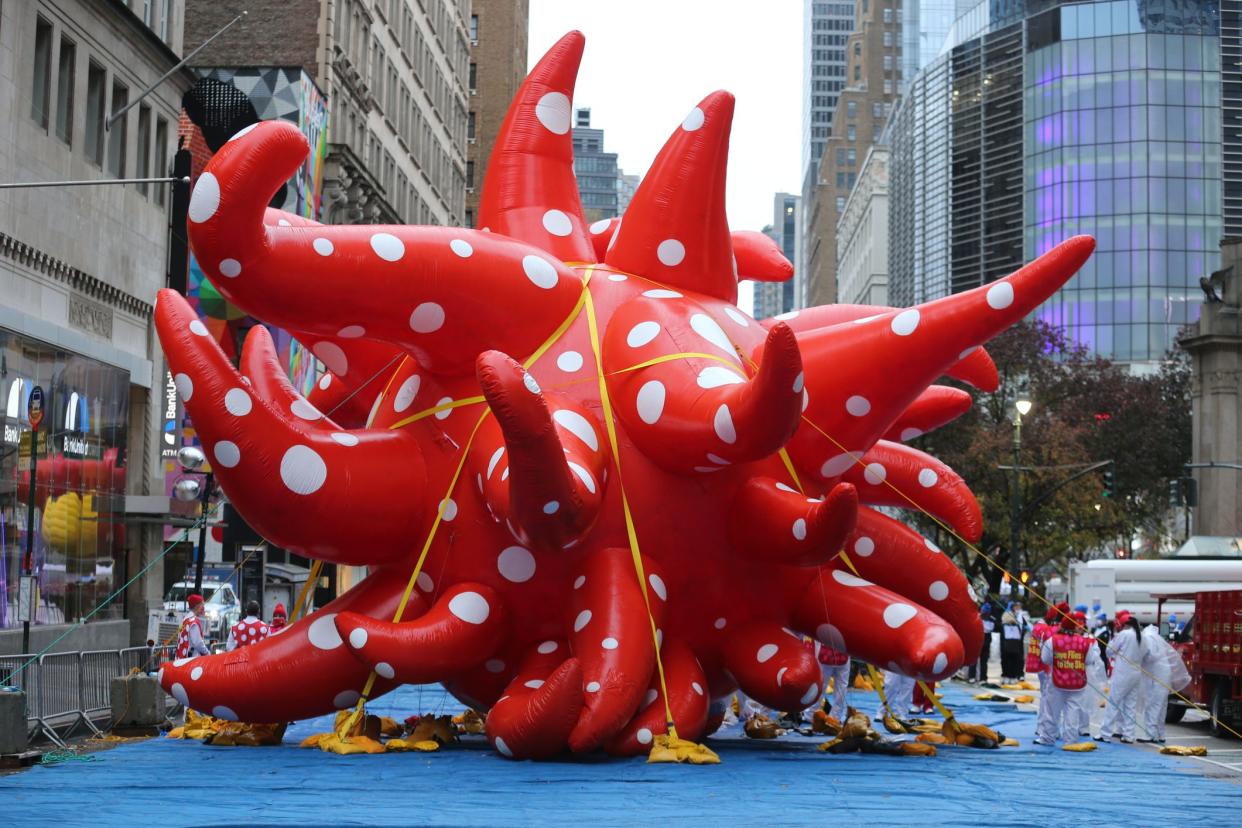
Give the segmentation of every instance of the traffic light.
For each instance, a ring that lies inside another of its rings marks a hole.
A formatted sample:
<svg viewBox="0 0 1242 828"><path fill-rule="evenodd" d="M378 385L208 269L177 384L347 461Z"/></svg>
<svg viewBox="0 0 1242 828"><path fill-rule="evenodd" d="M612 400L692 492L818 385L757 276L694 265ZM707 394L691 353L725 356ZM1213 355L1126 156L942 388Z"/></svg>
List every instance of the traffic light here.
<svg viewBox="0 0 1242 828"><path fill-rule="evenodd" d="M1198 507L1198 493L1197 480L1192 477L1182 478L1182 487L1184 498L1184 502L1187 507L1194 508Z"/></svg>
<svg viewBox="0 0 1242 828"><path fill-rule="evenodd" d="M1169 496L1170 504L1175 507L1179 507L1183 505L1183 494L1182 479L1178 478L1174 478L1169 481Z"/></svg>
<svg viewBox="0 0 1242 828"><path fill-rule="evenodd" d="M1102 476L1103 478L1103 487L1102 496L1105 498L1112 498L1115 493L1115 476L1113 468L1110 466L1103 470Z"/></svg>

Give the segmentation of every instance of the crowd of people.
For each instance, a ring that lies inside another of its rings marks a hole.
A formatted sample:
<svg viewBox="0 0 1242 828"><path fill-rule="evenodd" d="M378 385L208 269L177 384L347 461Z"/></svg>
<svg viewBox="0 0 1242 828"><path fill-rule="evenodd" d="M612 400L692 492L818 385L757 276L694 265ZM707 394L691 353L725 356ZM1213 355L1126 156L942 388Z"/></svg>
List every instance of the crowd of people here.
<svg viewBox="0 0 1242 828"><path fill-rule="evenodd" d="M256 644L268 637L282 631L287 623L287 615L283 603L277 603L274 608L271 623L265 622L259 617L261 609L258 601L250 600L246 604L244 617L231 627L225 647L227 651ZM188 612L179 627L174 658L179 659L202 655L209 655L211 651L206 634L205 613L205 603L202 595L196 593L187 596Z"/></svg>

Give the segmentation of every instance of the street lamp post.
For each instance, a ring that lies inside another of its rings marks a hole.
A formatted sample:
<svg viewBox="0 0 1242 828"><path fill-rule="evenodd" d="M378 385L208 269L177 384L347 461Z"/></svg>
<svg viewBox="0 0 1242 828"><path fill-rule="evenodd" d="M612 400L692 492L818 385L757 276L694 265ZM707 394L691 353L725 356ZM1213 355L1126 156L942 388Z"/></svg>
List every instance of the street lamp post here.
<svg viewBox="0 0 1242 828"><path fill-rule="evenodd" d="M207 519L214 482L213 472L204 472L205 478L202 482L192 478L183 478L177 481L174 487L174 494L180 500L187 502L199 500L201 505L201 512L198 541L195 559L194 593L201 593L201 588L205 558L205 549L207 530ZM187 446L180 449L177 454L178 462L187 473L199 473L206 460L204 453L195 446Z"/></svg>
<svg viewBox="0 0 1242 828"><path fill-rule="evenodd" d="M1021 565L1019 549L1021 541L1021 471L1020 462L1022 418L1031 412L1033 404L1024 384L1019 390L1015 401L1014 408L1012 452L1013 456L1013 484L1011 490L1011 510L1009 572L1016 572Z"/></svg>

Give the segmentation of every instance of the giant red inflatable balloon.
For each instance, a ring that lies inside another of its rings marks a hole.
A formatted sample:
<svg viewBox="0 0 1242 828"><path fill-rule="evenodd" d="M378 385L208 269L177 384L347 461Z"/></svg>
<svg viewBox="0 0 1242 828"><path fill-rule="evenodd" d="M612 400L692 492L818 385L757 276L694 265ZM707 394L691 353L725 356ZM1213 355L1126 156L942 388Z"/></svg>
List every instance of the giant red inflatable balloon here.
<svg viewBox="0 0 1242 828"><path fill-rule="evenodd" d="M927 679L943 679L979 651L982 633L968 581L930 541L863 503L923 508L972 541L981 534L980 508L962 480L937 460L902 443L963 413L968 394L932 384L945 373L991 389L997 372L980 345L1030 312L1071 276L1094 248L1091 238L1074 238L1016 273L984 287L906 310L851 306L814 309L760 324L736 308L738 270L725 213L725 170L734 98L716 91L691 110L654 162L622 221L584 222L572 168L571 97L584 38L573 32L556 44L526 79L501 129L483 188L479 230L439 227L320 226L265 209L271 194L301 163L308 147L295 127L273 121L247 128L218 152L196 184L189 213L191 242L198 259L228 302L299 335L331 369L308 401L289 388L262 327L252 330L236 372L175 292L160 295L156 322L178 386L227 495L252 525L273 542L319 560L370 567L363 583L282 634L231 653L165 666L162 683L182 701L226 718L278 722L353 705L372 670L379 676L374 695L401 683L443 682L457 697L486 711L490 741L506 756L541 757L567 750L641 753L666 726L647 602L658 631L671 709L682 736L701 736L711 700L739 688L764 704L788 711L813 703L822 691L819 666L795 633L809 634L871 662ZM745 274L773 280L789 273L762 243L741 235ZM365 422L343 401L379 371L386 378ZM401 622L391 620L427 538L429 550ZM640 582L626 529L623 492L628 499L646 581Z"/></svg>

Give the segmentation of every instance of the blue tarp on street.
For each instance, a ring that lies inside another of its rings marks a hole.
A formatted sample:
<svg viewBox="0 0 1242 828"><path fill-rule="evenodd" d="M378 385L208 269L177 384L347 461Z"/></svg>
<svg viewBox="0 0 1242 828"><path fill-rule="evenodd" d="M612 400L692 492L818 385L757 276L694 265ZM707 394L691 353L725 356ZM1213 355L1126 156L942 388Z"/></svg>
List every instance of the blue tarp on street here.
<svg viewBox="0 0 1242 828"><path fill-rule="evenodd" d="M649 765L640 759L589 758L537 763L505 761L479 737L433 754L409 753L344 757L295 747L304 736L330 728L330 716L292 726L281 748L229 748L161 738L131 743L97 754L98 760L43 767L0 778L0 810L5 824L298 825L587 825L658 824L681 817L702 825L788 825L859 824L1100 826L1238 824L1242 786L1201 775L1198 763L1115 743L1090 753L1072 753L1032 745L1035 716L1010 706L975 702L965 688L949 685L944 693L960 720L984 723L1020 740L1021 747L989 751L946 747L936 758L822 754L814 749L825 739L791 735L767 743L740 738L736 726L708 742L723 758L720 766ZM458 712L462 707L438 689L405 687L372 704L369 711L401 719L416 712ZM876 694L851 691L851 703L874 712Z"/></svg>

